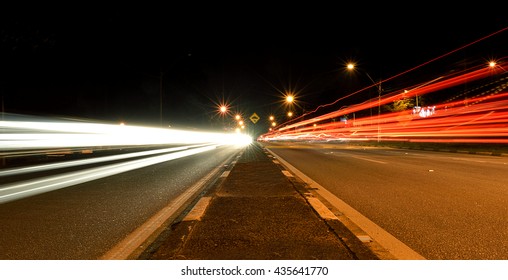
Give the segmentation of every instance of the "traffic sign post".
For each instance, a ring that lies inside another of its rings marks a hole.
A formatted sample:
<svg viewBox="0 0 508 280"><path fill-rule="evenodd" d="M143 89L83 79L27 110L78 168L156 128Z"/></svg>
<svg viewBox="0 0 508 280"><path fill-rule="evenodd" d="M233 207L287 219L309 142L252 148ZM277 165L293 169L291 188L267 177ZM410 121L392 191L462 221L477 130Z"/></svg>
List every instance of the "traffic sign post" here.
<svg viewBox="0 0 508 280"><path fill-rule="evenodd" d="M257 122L258 120L259 122L260 117L255 113L253 113L249 118L252 122L252 123L256 124Z"/></svg>

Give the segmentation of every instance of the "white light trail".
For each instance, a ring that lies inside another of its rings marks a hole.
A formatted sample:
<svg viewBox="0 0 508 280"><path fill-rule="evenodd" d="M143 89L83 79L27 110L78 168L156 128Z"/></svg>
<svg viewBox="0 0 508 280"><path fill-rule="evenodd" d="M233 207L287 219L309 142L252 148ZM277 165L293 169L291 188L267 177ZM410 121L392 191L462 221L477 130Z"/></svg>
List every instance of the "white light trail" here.
<svg viewBox="0 0 508 280"><path fill-rule="evenodd" d="M34 172L81 166L119 160L131 159L130 161L110 164L57 175L0 185L0 203L6 202L74 185L163 162L212 150L219 146L228 145L235 147L240 147L251 143L252 139L247 135L236 133L224 133L178 130L174 129L92 123L75 121L51 121L22 116L7 115L0 123L0 158L4 159L4 168L0 170L0 177L19 175ZM5 163L5 159L18 157L38 155L64 151L69 154L83 150L95 151L107 149L115 149L119 151L134 147L144 147L146 151L135 152L99 157L93 157L96 153L85 159L65 161L54 163L8 168L9 162ZM161 148L161 146L173 146L166 148Z"/></svg>
<svg viewBox="0 0 508 280"><path fill-rule="evenodd" d="M187 150L161 155L125 162L113 164L106 166L98 167L42 178L30 180L22 182L5 185L0 188L0 203L3 203L42 193L51 191L94 180L136 169L196 154L212 150L216 148L214 144L213 146L208 146L193 148Z"/></svg>
<svg viewBox="0 0 508 280"><path fill-rule="evenodd" d="M0 134L0 151L16 150L62 148L85 147L114 146L153 145L164 145L169 144L184 145L205 143L228 144L241 144L250 143L251 139L248 135L233 133L223 133L179 130L174 129L120 125L87 123L74 121L59 122L37 121L13 121L5 120L0 122L0 129L8 132Z"/></svg>
<svg viewBox="0 0 508 280"><path fill-rule="evenodd" d="M314 118L310 118L284 126L261 135L258 139L262 141L278 141L282 140L303 141L369 141L373 140L396 141L475 143L491 143L504 144L508 143L508 93L505 88L508 84L506 74L503 67L508 62L504 62L496 68L486 67L482 65L474 67L446 76L441 76L429 82L418 85L408 91L400 90L384 94L377 99L371 99L366 102L350 105L344 108ZM379 110L377 116L362 114L368 109L375 108L398 101L436 94L441 94L445 90L457 89L457 94L463 91L457 87L474 81L481 85L476 88L475 95L465 99L454 99L450 101L407 109L387 109L381 114ZM353 122L342 121L338 122L334 119L353 114Z"/></svg>
<svg viewBox="0 0 508 280"><path fill-rule="evenodd" d="M19 175L34 172L44 171L62 168L64 168L82 165L111 161L124 159L151 155L165 153L173 152L203 146L201 145L196 145L192 146L184 146L171 148L152 150L147 151L116 155L94 158L77 160L46 164L17 168L11 168L3 170L0 170L0 177L4 176Z"/></svg>

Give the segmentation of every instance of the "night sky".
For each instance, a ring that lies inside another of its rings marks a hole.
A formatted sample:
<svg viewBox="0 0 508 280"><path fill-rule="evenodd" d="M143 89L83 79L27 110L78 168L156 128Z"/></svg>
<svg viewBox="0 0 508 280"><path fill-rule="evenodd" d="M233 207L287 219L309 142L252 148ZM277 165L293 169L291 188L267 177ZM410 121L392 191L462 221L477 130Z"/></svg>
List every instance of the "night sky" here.
<svg viewBox="0 0 508 280"><path fill-rule="evenodd" d="M114 7L38 7L28 11L23 8L2 9L0 20L0 91L5 112L41 116L68 117L110 122L124 122L132 124L212 129L219 128L223 121L217 112L218 103L226 102L234 113L241 113L247 118L255 111L262 119L257 126L265 125L268 114L282 116L285 112L283 92L294 91L297 98L297 113L311 110L322 104L329 103L373 83L363 74L353 76L344 72L345 62L356 61L360 70L377 80L395 75L498 31L508 26L508 18L500 8L490 11L476 7L459 7L446 11L435 6L392 9L386 6L341 7L331 1L311 5L307 3L279 5L257 2L244 2L217 7L194 3L176 6L170 3L165 6L140 7L135 5ZM462 51L436 67L450 66L449 61L507 56L508 47L508 30ZM366 100L366 96L354 96L339 102L338 107ZM425 74L434 75L432 68L427 68Z"/></svg>

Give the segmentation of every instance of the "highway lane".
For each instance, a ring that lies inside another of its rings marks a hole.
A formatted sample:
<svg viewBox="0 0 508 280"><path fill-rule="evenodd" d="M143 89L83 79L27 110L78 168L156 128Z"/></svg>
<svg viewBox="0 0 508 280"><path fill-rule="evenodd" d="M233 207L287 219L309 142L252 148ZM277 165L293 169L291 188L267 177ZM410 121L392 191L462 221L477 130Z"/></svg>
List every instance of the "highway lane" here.
<svg viewBox="0 0 508 280"><path fill-rule="evenodd" d="M508 259L508 169L508 158L502 157L399 149L352 146L345 144L264 143L267 148L329 191L386 231L427 259L443 260L470 259L476 260Z"/></svg>
<svg viewBox="0 0 508 280"><path fill-rule="evenodd" d="M107 177L0 204L0 259L25 259L32 260L55 259L98 259L151 217L204 177L215 171L224 169L224 165L231 162L240 149L234 146L221 146L209 151L171 160Z"/></svg>

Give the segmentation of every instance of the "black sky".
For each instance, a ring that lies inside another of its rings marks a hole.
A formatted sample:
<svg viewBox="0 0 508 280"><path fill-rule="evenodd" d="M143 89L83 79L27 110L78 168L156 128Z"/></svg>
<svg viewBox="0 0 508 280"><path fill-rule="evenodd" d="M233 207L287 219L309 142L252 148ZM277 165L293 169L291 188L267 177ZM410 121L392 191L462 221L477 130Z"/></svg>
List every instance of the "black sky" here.
<svg viewBox="0 0 508 280"><path fill-rule="evenodd" d="M371 83L367 78L359 76L353 78L343 73L344 63L348 60L357 61L362 70L377 80L402 72L481 38L508 26L508 18L500 8L456 6L445 11L426 2L425 7L414 4L411 8L382 6L368 7L365 3L350 8L331 1L307 3L242 2L220 6L204 5L197 2L184 5L138 5L110 7L96 6L17 8L2 9L0 24L0 89L6 113L78 117L90 119L159 125L212 128L221 120L216 113L216 104L225 100L235 112L242 112L246 117L255 112L263 117L270 113L280 114L284 111L281 102L283 90L294 90L298 93L299 110L309 110L321 104L331 102ZM458 58L507 55L507 31L462 51ZM359 102L365 97L356 97L346 102ZM161 114L161 74L162 78L162 119Z"/></svg>

